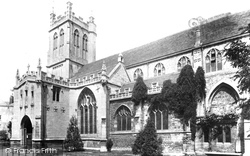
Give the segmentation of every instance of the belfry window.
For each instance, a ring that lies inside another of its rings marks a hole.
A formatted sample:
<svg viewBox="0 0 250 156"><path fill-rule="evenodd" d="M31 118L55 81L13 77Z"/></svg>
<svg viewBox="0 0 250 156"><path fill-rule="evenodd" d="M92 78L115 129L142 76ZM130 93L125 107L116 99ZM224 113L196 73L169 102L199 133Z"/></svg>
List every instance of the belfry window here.
<svg viewBox="0 0 250 156"><path fill-rule="evenodd" d="M53 37L53 50L57 49L58 36L56 32Z"/></svg>
<svg viewBox="0 0 250 156"><path fill-rule="evenodd" d="M150 116L151 120L155 123L155 127L157 130L161 130L168 129L168 111L166 106L162 104L158 104L154 106L153 105L150 113Z"/></svg>
<svg viewBox="0 0 250 156"><path fill-rule="evenodd" d="M216 71L221 70L222 70L222 54L218 49L214 49L214 48L210 50L207 54L205 58L206 64L206 71L207 73Z"/></svg>
<svg viewBox="0 0 250 156"><path fill-rule="evenodd" d="M83 58L86 59L87 55L86 57L88 43L88 39L86 33L83 37L82 42L82 48L83 54Z"/></svg>
<svg viewBox="0 0 250 156"><path fill-rule="evenodd" d="M117 110L115 115L117 124L117 131L126 131L131 130L131 113L129 109L125 106L120 106Z"/></svg>
<svg viewBox="0 0 250 156"><path fill-rule="evenodd" d="M60 34L60 47L64 45L64 31L65 30L61 29Z"/></svg>
<svg viewBox="0 0 250 156"><path fill-rule="evenodd" d="M74 33L74 46L78 48L79 48L79 34L78 30L75 30Z"/></svg>
<svg viewBox="0 0 250 156"><path fill-rule="evenodd" d="M137 68L134 73L134 80L135 82L139 75L140 76L143 78L143 73L141 69L139 68Z"/></svg>
<svg viewBox="0 0 250 156"><path fill-rule="evenodd" d="M165 68L163 64L161 63L159 63L155 66L154 71L154 76L160 76L164 74L165 74Z"/></svg>
<svg viewBox="0 0 250 156"><path fill-rule="evenodd" d="M86 88L85 88L80 95L78 101L78 116L80 120L79 125L81 134L92 134L97 133L97 110L96 101L94 95L90 89Z"/></svg>
<svg viewBox="0 0 250 156"><path fill-rule="evenodd" d="M186 65L191 65L191 62L189 58L185 56L184 56L180 58L178 62L177 67L178 72L181 71L182 68Z"/></svg>

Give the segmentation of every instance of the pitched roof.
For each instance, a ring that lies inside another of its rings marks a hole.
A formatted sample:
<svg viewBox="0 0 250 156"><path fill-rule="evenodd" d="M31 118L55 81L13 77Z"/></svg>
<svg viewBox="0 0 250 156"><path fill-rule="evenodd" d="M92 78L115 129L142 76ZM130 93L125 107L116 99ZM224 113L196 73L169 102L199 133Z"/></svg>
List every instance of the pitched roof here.
<svg viewBox="0 0 250 156"><path fill-rule="evenodd" d="M122 53L124 58L124 63L126 67L151 60L152 59L156 59L165 56L176 54L179 52L191 49L194 47L195 41L195 28L191 28L189 29L175 34L141 46L124 52ZM247 26L250 21L250 10L245 12L237 13L238 14L229 15L207 23L201 25L200 28L201 35L200 39L202 44L205 45L210 43L219 41L223 39L235 36L240 34L239 28ZM106 64L108 74L115 66L117 64L118 54L99 60L86 65L80 69L78 73L76 73L73 79L80 78L87 75L100 72L102 65L104 59Z"/></svg>
<svg viewBox="0 0 250 156"><path fill-rule="evenodd" d="M250 23L250 10L248 11L242 12L234 14L221 18L217 20L212 21L203 25L201 25L201 42L204 44L208 44L212 42L219 41L219 40L227 38L236 36L242 33L238 28L245 27Z"/></svg>
<svg viewBox="0 0 250 156"><path fill-rule="evenodd" d="M85 76L90 76L92 74L96 74L100 72L101 72L103 62L105 62L105 63L107 70L107 74L109 74L116 65L118 63L117 58L118 60L118 54L117 54L110 56L106 58L98 60L94 62L84 65L72 78L72 80L74 80L79 78L83 78Z"/></svg>

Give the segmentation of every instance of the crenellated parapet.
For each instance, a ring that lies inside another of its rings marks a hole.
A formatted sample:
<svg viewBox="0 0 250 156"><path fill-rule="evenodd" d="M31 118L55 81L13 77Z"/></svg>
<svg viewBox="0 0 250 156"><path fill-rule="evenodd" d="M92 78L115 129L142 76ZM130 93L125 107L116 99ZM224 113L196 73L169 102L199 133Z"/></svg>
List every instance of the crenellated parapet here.
<svg viewBox="0 0 250 156"><path fill-rule="evenodd" d="M121 89L117 90L116 89L114 93L113 91L110 95L110 99L113 100L121 99L126 98L131 98L132 94L132 90L131 88L127 88L122 90ZM160 86L155 86L157 87L152 87L148 88L148 94L156 94L161 93L162 87Z"/></svg>
<svg viewBox="0 0 250 156"><path fill-rule="evenodd" d="M27 72L17 79L17 84L15 85L20 85L24 83L24 82L28 80L31 81L36 81L37 75L37 71L27 71Z"/></svg>
<svg viewBox="0 0 250 156"><path fill-rule="evenodd" d="M62 86L69 86L69 79L64 78L62 77L58 77L52 74L46 73L47 72L42 72L41 80L44 82L56 84Z"/></svg>
<svg viewBox="0 0 250 156"><path fill-rule="evenodd" d="M69 20L73 21L75 23L83 28L92 32L95 32L95 25L94 27L92 26L94 23L94 18L91 16L88 21L84 21L84 19L80 16L76 16L75 14L72 10L72 6L73 4L71 2L67 2L67 9L64 13L64 15L59 15L57 16L53 11L50 15L50 23L51 29L53 29L59 25L60 25L66 21ZM90 28L91 30L88 29Z"/></svg>
<svg viewBox="0 0 250 156"><path fill-rule="evenodd" d="M39 58L37 69L37 71L29 71L30 65L26 66L28 67L26 73L21 76L19 74L19 70L17 70L16 79L16 88L17 88L21 85L23 85L26 81L35 82L44 82L56 84L62 86L68 87L69 85L69 79L64 78L62 77L58 77L52 74L51 74L41 71L42 67L41 66L41 62Z"/></svg>
<svg viewBox="0 0 250 156"><path fill-rule="evenodd" d="M90 76L85 76L85 77L72 80L70 80L69 85L71 87L76 87L83 86L99 82L101 81L101 76L99 75L92 75Z"/></svg>

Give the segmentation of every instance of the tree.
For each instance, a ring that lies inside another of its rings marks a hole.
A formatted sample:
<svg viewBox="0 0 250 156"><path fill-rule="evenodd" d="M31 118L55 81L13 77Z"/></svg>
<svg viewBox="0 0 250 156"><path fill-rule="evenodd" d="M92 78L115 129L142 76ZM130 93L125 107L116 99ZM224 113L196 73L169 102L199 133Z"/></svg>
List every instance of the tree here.
<svg viewBox="0 0 250 156"><path fill-rule="evenodd" d="M154 122L149 118L149 119L146 125L143 133L145 138L145 142L142 147L142 156L161 156L162 154L162 149L163 151L162 144L162 139L157 137L157 135Z"/></svg>
<svg viewBox="0 0 250 156"><path fill-rule="evenodd" d="M138 134L137 135L136 140L135 140L133 145L132 146L132 153L135 154L141 154L142 152L142 147L145 142L145 139L144 130L140 130Z"/></svg>
<svg viewBox="0 0 250 156"><path fill-rule="evenodd" d="M12 135L12 123L13 122L9 121L7 127L8 131L10 135L11 138Z"/></svg>
<svg viewBox="0 0 250 156"><path fill-rule="evenodd" d="M163 148L162 147L162 139L160 138L158 138L156 131L154 122L150 120L150 117L144 129L139 132L134 143L132 147L132 150L133 154L140 154L143 156L161 156Z"/></svg>
<svg viewBox="0 0 250 156"><path fill-rule="evenodd" d="M78 127L77 126L77 118L74 116L72 116L70 120L70 122L67 130L67 134L66 138L64 142L64 145L67 150L72 150L70 149L77 150L81 150L83 148L83 144L81 138Z"/></svg>
<svg viewBox="0 0 250 156"><path fill-rule="evenodd" d="M195 92L196 98L196 105L194 105L196 111L197 108L197 103L199 102L201 103L206 97L206 86L205 73L202 67L199 66L196 71L195 76L196 94ZM196 120L197 112L195 111L192 113L194 113L191 118L190 124L191 132L191 138L194 142L196 135L195 137L197 127L196 126Z"/></svg>
<svg viewBox="0 0 250 156"><path fill-rule="evenodd" d="M232 67L236 68L238 69L234 76L234 80L238 80L238 87L241 93L250 93L250 45L240 39L231 42L226 46L224 50L226 59L231 62ZM240 103L239 107L242 109L240 117L239 130L239 135L241 142L241 149L244 154L244 119L250 119L250 99L239 99ZM242 33L250 33L250 25L249 23L246 27L242 28L238 30L243 30Z"/></svg>
<svg viewBox="0 0 250 156"><path fill-rule="evenodd" d="M206 97L206 86L205 73L202 67L199 66L196 71L195 75L196 87L196 93L197 101L201 101L205 99Z"/></svg>
<svg viewBox="0 0 250 156"><path fill-rule="evenodd" d="M135 107L139 105L141 105L141 128L143 128L144 122L144 104L145 100L147 97L147 87L145 83L144 82L142 77L138 76L137 80L136 81L132 92L132 96L131 99L134 103L134 114L135 112Z"/></svg>
<svg viewBox="0 0 250 156"><path fill-rule="evenodd" d="M182 69L180 74L177 80L177 84L170 83L172 82L168 80L164 82L162 92L163 100L168 103L169 109L172 113L173 112L176 117L180 119L183 124L183 130L186 131L186 127L188 123L191 118L196 112L197 103L196 102L196 83L194 75L194 71L190 65L185 65Z"/></svg>
<svg viewBox="0 0 250 156"><path fill-rule="evenodd" d="M4 141L8 140L8 135L6 130L1 130L0 133L0 140L4 140Z"/></svg>
<svg viewBox="0 0 250 156"><path fill-rule="evenodd" d="M191 136L191 140L195 141L196 128L197 104L198 100L200 102L205 99L205 93L206 83L204 73L204 71L201 66L197 68L196 74L195 75L191 65L187 65L183 67L177 80L177 83L173 83L169 80L164 81L161 96L163 100L166 104L168 107L170 112L172 112L175 116L176 117L180 119L183 125L183 130L186 131L186 126L188 126L190 121ZM184 135L183 140L186 140L186 135L185 137Z"/></svg>

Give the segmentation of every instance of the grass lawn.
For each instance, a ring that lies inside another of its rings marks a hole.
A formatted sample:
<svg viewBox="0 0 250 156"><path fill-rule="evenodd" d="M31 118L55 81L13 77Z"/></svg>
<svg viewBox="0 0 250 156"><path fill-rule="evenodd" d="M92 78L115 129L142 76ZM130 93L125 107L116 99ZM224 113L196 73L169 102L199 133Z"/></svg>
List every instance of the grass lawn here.
<svg viewBox="0 0 250 156"><path fill-rule="evenodd" d="M134 156L131 151L114 151L108 152L92 151L83 151L81 152L67 152L63 154L66 156Z"/></svg>

